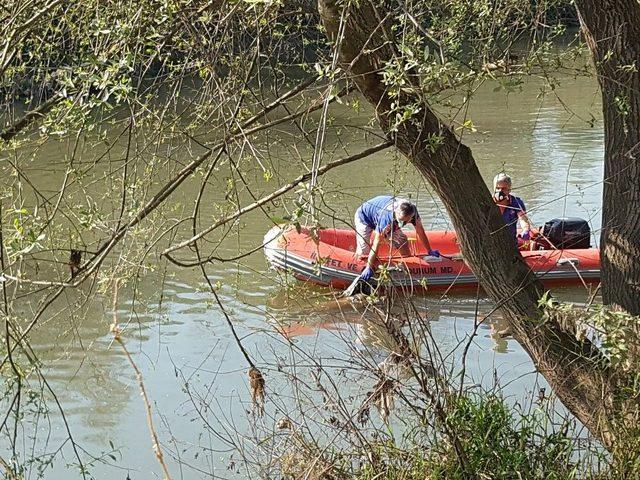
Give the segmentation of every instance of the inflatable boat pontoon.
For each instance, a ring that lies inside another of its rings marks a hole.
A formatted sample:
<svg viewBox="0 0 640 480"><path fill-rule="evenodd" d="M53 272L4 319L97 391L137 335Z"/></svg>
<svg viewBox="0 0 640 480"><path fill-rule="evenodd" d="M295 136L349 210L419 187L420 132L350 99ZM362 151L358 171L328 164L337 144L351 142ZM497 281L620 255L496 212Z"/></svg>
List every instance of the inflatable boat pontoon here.
<svg viewBox="0 0 640 480"><path fill-rule="evenodd" d="M299 232L292 226L275 226L264 236L265 254L272 267L289 271L298 279L321 285L328 285L338 288L347 288L363 269L367 259L355 257L356 240L354 231L346 229L320 229L314 239L310 229L302 227ZM378 253L379 264L386 266L386 274L393 286L415 290L438 289L465 289L477 287L476 277L460 255L455 232L451 231L432 231L427 233L432 248L440 251L444 255L438 258L419 254L408 257L400 257L395 250L390 253L388 245L382 245ZM583 285L599 281L600 277L599 250L594 248L575 248L557 249L548 246L544 249L521 251L526 262L545 285ZM414 231L406 232L411 245L416 245Z"/></svg>

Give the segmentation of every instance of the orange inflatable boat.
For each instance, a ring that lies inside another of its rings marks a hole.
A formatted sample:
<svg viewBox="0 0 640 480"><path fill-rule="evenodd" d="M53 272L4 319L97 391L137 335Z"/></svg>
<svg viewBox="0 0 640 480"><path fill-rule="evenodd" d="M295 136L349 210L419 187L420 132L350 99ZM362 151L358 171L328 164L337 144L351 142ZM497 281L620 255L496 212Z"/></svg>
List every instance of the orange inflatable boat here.
<svg viewBox="0 0 640 480"><path fill-rule="evenodd" d="M347 229L320 229L314 238L310 229L304 227L298 232L294 227L275 226L264 236L264 253L272 267L290 272L298 279L321 285L328 285L338 288L347 288L365 267L366 259L355 257L356 240L355 231ZM401 257L397 251L389 249L388 245L381 245L378 254L379 264L385 266L388 278L393 286L418 290L435 289L440 290L473 288L478 285L477 279L460 254L454 231L432 231L427 233L432 248L441 251L442 257L432 257L418 252L413 256ZM555 248L547 242L541 242L534 250L525 250L521 252L526 262L545 285L584 285L600 280L600 267L599 250L595 248ZM416 246L414 230L407 233L411 246Z"/></svg>

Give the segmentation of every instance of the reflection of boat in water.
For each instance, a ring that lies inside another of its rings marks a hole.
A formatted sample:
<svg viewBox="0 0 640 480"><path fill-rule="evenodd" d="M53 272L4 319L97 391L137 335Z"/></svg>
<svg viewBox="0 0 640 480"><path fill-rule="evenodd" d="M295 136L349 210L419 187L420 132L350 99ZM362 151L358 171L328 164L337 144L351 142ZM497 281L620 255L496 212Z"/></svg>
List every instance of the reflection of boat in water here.
<svg viewBox="0 0 640 480"><path fill-rule="evenodd" d="M506 353L509 349L510 337L503 335L507 325L491 301L483 297L471 297L467 295L456 295L443 298L406 296L400 291L389 292L389 296L367 296L360 293L354 297L342 297L338 292L320 288L312 284L298 284L276 291L267 301L266 320L281 335L291 341L303 336L317 336L324 343L344 342L356 350L379 363L389 362L400 350L396 338L389 333L387 322L391 322L407 336L416 352L425 347L422 343L430 341L425 337L427 331L432 331L432 325L442 322L442 326L435 328L439 332L446 331L448 339L455 345L473 334L480 343L486 343L498 353Z"/></svg>
<svg viewBox="0 0 640 480"><path fill-rule="evenodd" d="M365 266L365 259L356 257L354 253L356 245L355 231L345 229L320 229L313 236L311 229L275 226L265 236L265 254L271 266L291 272L298 279L322 285L330 285L337 288L345 288L356 278ZM440 250L443 256L438 258L418 254L408 257L400 257L396 250L390 250L387 244L380 247L378 254L379 260L386 268L390 282L394 287L402 287L414 290L439 289L460 289L477 287L478 282L472 271L461 258L454 231L433 231L428 233L432 248ZM599 250L593 248L553 249L522 251L522 255L529 266L546 285L560 285L583 284L600 280ZM415 245L415 232L406 232L411 244Z"/></svg>
<svg viewBox="0 0 640 480"><path fill-rule="evenodd" d="M420 297L419 301L414 297L404 295L401 291L396 294L388 296L383 295L369 296L360 293L347 298L339 292L323 289L312 284L298 284L293 288L280 289L266 301L267 322L274 323L278 329L287 336L305 335L314 333L319 329L339 329L341 324L365 322L388 314L398 318L409 313L426 317L431 321L437 321L441 315L451 318L473 319L477 315L482 316L491 311L493 317L499 316L489 299L482 297L472 297L462 294L440 298L430 297Z"/></svg>
<svg viewBox="0 0 640 480"><path fill-rule="evenodd" d="M414 352L418 352L426 341L425 334L428 323L438 318L438 311L428 313L425 304L414 304L411 298L400 295L374 297L362 294L349 297L328 293L320 294L302 284L297 288L279 292L268 301L267 321L274 326L277 332L291 341L297 337L310 335L321 336L324 342L342 342L362 359L363 354L367 360L383 363L392 361L389 357L397 356L404 351L399 342L401 336L405 337L404 344ZM409 310L411 314L413 329L409 329ZM402 336L393 333L404 331ZM291 299L290 293L295 294Z"/></svg>

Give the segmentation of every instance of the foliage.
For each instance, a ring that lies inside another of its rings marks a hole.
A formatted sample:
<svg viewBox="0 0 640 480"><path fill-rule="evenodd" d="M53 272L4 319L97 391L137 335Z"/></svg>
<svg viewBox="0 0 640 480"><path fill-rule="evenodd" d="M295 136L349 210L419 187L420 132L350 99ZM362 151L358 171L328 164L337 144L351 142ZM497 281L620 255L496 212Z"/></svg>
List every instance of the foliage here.
<svg viewBox="0 0 640 480"><path fill-rule="evenodd" d="M479 478L505 479L520 478L524 479L547 478L572 480L587 474L586 464L580 465L576 455L580 448L577 441L570 432L570 423L563 423L553 426L548 416L547 405L539 404L531 411L523 411L516 407L508 405L505 399L490 393L474 394L470 393L451 400L448 405L450 426L460 440L469 461L470 471ZM457 458L452 445L443 436L433 436L423 429L414 429L401 445L397 445L392 441L376 444L376 463L364 465L353 477L359 480L388 479L462 479L468 477Z"/></svg>
<svg viewBox="0 0 640 480"><path fill-rule="evenodd" d="M620 367L624 372L639 374L637 359L640 352L636 344L639 332L640 319L622 310L599 304L595 304L586 308L567 303L556 302L546 295L540 302L541 306L545 307L545 318L558 323L562 328L575 336L577 340L582 341L588 339L595 344L613 366Z"/></svg>

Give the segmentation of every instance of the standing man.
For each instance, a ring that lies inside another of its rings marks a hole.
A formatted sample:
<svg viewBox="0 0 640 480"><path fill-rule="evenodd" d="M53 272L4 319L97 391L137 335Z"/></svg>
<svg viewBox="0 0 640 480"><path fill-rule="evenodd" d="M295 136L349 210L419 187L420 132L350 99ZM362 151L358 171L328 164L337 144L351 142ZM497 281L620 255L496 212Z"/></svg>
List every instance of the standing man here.
<svg viewBox="0 0 640 480"><path fill-rule="evenodd" d="M356 256L367 256L367 263L360 276L362 280L368 280L373 276L377 253L381 239L389 241L393 247L398 248L402 256L410 256L411 254L406 236L400 228L409 223L414 225L419 242L428 251L428 255L437 257L441 256L438 250L432 250L415 205L407 200L388 195L381 195L366 201L356 211L354 220L357 242ZM375 232L373 240L370 245L371 232Z"/></svg>

